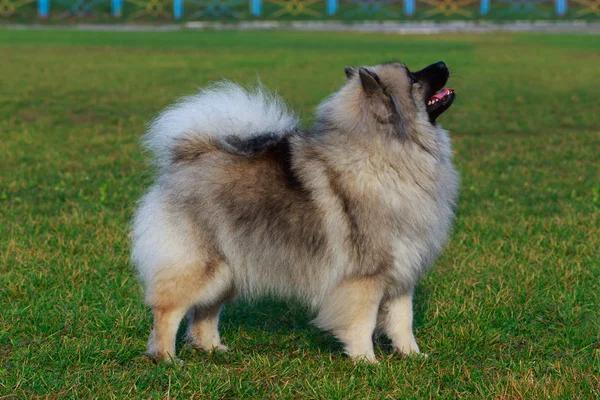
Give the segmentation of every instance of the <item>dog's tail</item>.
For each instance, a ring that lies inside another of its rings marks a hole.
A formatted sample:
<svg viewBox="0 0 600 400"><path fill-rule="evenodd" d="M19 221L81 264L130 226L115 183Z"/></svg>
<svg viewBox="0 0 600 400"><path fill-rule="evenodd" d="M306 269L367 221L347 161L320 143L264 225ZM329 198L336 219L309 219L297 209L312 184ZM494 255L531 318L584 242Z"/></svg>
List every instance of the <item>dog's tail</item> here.
<svg viewBox="0 0 600 400"><path fill-rule="evenodd" d="M299 123L298 119L286 106L282 99L271 93L259 83L255 88L247 89L228 81L222 81L200 90L198 94L185 97L161 113L149 126L143 140L145 147L154 153L156 163L161 167L166 167L177 159L177 149L184 145L186 155L194 152L194 146L205 146L208 141L224 143L226 139L235 138L243 140L262 135L278 136L297 129ZM197 148L199 154L204 150Z"/></svg>

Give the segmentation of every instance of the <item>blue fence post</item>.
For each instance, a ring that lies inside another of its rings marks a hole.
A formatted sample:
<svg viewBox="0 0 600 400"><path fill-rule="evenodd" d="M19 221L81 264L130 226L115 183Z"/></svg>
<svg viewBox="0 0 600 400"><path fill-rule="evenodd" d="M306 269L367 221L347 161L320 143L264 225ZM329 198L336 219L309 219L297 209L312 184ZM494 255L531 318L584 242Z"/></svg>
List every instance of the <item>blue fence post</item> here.
<svg viewBox="0 0 600 400"><path fill-rule="evenodd" d="M251 0L250 2L251 12L252 16L260 16L262 11L261 9L262 7L262 0Z"/></svg>
<svg viewBox="0 0 600 400"><path fill-rule="evenodd" d="M331 15L335 15L337 12L338 5L338 1L336 0L327 0L327 14L331 16Z"/></svg>
<svg viewBox="0 0 600 400"><path fill-rule="evenodd" d="M481 0L480 5L480 15L487 15L489 12L490 4L490 0Z"/></svg>
<svg viewBox="0 0 600 400"><path fill-rule="evenodd" d="M121 17L122 13L123 0L112 0L111 3L111 11L113 16L116 17Z"/></svg>
<svg viewBox="0 0 600 400"><path fill-rule="evenodd" d="M404 0L404 11L405 15L411 17L414 15L415 11L415 0Z"/></svg>
<svg viewBox="0 0 600 400"><path fill-rule="evenodd" d="M183 14L183 1L181 0L173 0L173 8L174 6L173 12L174 18L177 20L181 18Z"/></svg>
<svg viewBox="0 0 600 400"><path fill-rule="evenodd" d="M38 0L38 13L39 17L43 18L47 18L49 14L49 9L50 7L49 0Z"/></svg>
<svg viewBox="0 0 600 400"><path fill-rule="evenodd" d="M556 0L555 7L557 16L563 16L566 14L567 8L567 0Z"/></svg>

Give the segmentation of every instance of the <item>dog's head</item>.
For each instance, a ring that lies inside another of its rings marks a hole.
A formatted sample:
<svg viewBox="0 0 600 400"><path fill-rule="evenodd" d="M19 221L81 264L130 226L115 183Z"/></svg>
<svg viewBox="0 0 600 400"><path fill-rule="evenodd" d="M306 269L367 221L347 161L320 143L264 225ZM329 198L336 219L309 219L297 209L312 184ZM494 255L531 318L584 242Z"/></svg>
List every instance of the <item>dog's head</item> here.
<svg viewBox="0 0 600 400"><path fill-rule="evenodd" d="M410 71L407 66L399 62L392 62L375 66L358 68L346 67L347 84L330 99L329 110L337 121L346 120L346 126L368 123L375 123L380 126L385 125L399 133L413 131L417 125L435 125L437 118L451 106L455 98L454 89L444 88L450 73L445 63L440 61L415 72ZM342 117L342 110L346 110L346 115Z"/></svg>

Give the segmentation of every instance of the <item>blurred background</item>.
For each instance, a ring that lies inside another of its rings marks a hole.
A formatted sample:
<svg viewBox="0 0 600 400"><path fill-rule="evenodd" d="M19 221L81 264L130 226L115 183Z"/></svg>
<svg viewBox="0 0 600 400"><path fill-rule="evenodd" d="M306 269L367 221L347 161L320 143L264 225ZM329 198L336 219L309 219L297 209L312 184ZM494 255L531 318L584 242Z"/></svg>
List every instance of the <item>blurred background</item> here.
<svg viewBox="0 0 600 400"><path fill-rule="evenodd" d="M402 1L384 0L1 0L0 5L0 19L16 22L101 22L105 23L132 22L196 21L200 20L228 22L243 20L264 20L305 21L342 20L348 22L368 20L379 21L422 20L436 21L475 20L509 21L514 20L597 20L600 16L600 5L598 0L406 0Z"/></svg>

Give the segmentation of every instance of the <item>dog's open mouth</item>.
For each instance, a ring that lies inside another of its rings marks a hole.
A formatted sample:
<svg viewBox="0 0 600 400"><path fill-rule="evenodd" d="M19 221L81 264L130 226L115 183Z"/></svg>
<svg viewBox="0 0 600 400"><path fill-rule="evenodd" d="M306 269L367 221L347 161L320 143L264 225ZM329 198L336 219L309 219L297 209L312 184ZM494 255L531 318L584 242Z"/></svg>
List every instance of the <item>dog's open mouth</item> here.
<svg viewBox="0 0 600 400"><path fill-rule="evenodd" d="M426 106L427 111L432 122L436 120L440 115L450 107L454 100L455 96L454 89L450 88L443 88L428 99Z"/></svg>

